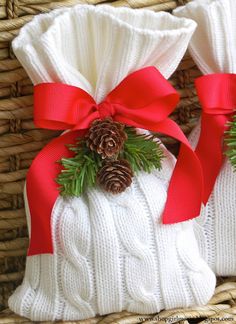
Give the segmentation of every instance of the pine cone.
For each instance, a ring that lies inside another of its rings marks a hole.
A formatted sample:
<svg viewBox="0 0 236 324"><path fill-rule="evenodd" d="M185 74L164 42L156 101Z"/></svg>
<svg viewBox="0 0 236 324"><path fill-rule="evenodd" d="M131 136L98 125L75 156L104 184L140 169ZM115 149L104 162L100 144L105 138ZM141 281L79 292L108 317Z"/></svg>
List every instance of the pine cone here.
<svg viewBox="0 0 236 324"><path fill-rule="evenodd" d="M133 173L130 165L128 161L126 160L115 160L113 161L109 160L111 161L106 161L102 167L99 171L97 176L98 184L105 190L114 194L117 194L123 192L126 188L130 186L132 182Z"/></svg>
<svg viewBox="0 0 236 324"><path fill-rule="evenodd" d="M86 143L90 150L94 151L101 155L103 159L111 157L119 153L123 146L124 142L127 138L127 135L124 130L124 125L114 121L110 118L107 118L103 120L95 120L92 124L86 136Z"/></svg>

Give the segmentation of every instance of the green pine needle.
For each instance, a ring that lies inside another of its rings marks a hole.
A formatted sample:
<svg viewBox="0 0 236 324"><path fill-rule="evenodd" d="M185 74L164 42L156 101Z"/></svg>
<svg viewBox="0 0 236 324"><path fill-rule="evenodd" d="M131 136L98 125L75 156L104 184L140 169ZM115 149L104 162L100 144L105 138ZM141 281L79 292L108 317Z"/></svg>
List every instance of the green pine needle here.
<svg viewBox="0 0 236 324"><path fill-rule="evenodd" d="M61 172L58 176L56 181L60 185L59 189L62 196L80 196L86 189L94 186L96 182L96 176L98 171L101 166L102 162L99 156L94 152L89 150L83 140L80 140L76 146L69 146L70 150L76 153L74 157L70 158L65 158L61 159L60 163L62 164L63 168Z"/></svg>
<svg viewBox="0 0 236 324"><path fill-rule="evenodd" d="M154 137L151 135L137 134L135 129L131 127L126 127L125 131L129 137L125 143L123 152L121 154L124 159L128 160L131 165L132 169L135 173L139 171L144 171L150 173L152 169L160 169L163 156L163 153L158 143L154 141Z"/></svg>
<svg viewBox="0 0 236 324"><path fill-rule="evenodd" d="M233 167L234 172L236 172L236 115L235 116L234 114L233 121L229 123L230 125L230 129L226 132L227 136L226 141L228 149L227 148L226 154L228 157Z"/></svg>
<svg viewBox="0 0 236 324"><path fill-rule="evenodd" d="M75 156L71 158L62 158L59 162L64 167L56 180L59 185L60 194L63 196L79 196L89 188L95 186L97 174L102 165L103 161L100 155L90 150L87 146L83 138L78 140L77 145L69 145L68 149L74 152ZM125 130L128 136L123 149L117 157L117 159L126 159L130 163L132 170L136 173L140 171L144 171L150 173L152 169L160 169L163 156L163 153L159 144L154 141L154 136L148 135L137 134L135 129L131 127L126 127Z"/></svg>

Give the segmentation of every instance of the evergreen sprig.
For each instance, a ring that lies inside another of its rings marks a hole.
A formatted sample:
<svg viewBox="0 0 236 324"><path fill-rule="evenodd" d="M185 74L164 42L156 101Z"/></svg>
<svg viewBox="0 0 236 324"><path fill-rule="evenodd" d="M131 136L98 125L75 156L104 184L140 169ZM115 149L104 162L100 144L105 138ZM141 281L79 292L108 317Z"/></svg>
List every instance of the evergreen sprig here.
<svg viewBox="0 0 236 324"><path fill-rule="evenodd" d="M59 189L62 196L80 196L86 189L94 186L96 182L96 176L98 171L102 164L101 158L94 152L89 150L86 145L85 141L83 139L79 139L76 146L69 146L68 148L75 153L75 156L71 158L63 158L58 162L62 164L63 168L58 176L56 181L60 185Z"/></svg>
<svg viewBox="0 0 236 324"><path fill-rule="evenodd" d="M136 130L132 127L126 127L125 131L127 132L128 138L124 145L124 149L122 153L121 153L123 158L129 161L134 172L143 171L150 173L152 169L161 169L161 162L163 157L163 153L158 142L154 142L154 135L137 134Z"/></svg>
<svg viewBox="0 0 236 324"><path fill-rule="evenodd" d="M63 158L58 162L64 166L56 180L59 185L60 194L63 196L79 196L87 189L95 186L98 171L102 166L104 160L102 158L98 153L92 151L88 148L84 139L80 137L76 145L71 145L67 148L75 153L74 157L68 158ZM134 173L141 171L145 171L150 173L152 169L160 169L163 156L163 153L158 142L154 142L154 136L150 135L137 134L136 130L132 127L126 127L125 131L128 136L123 148L117 157L113 157L116 159L125 159L129 162Z"/></svg>
<svg viewBox="0 0 236 324"><path fill-rule="evenodd" d="M226 154L228 157L233 167L233 169L236 173L236 115L234 115L233 120L233 121L229 123L230 128L229 129L226 133L226 141L225 139L228 148L226 152Z"/></svg>

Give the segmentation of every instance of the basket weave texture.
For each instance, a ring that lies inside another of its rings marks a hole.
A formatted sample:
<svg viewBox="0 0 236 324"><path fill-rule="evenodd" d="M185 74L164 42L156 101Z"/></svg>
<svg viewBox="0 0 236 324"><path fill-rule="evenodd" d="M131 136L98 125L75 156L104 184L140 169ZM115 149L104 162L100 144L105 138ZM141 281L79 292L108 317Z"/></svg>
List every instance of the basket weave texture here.
<svg viewBox="0 0 236 324"><path fill-rule="evenodd" d="M28 243L23 197L24 180L29 166L36 155L50 139L58 134L57 132L35 129L32 119L33 115L32 97L33 87L26 73L13 54L11 47L11 42L23 25L31 20L34 15L60 7L71 6L81 3L100 4L100 0L79 1L75 0L54 1L42 0L0 0L0 311L4 311L0 315L0 323L31 323L12 314L7 309L7 301L12 292L20 283L23 277L25 265L25 259ZM179 123L186 134L190 132L200 115L200 109L193 82L200 73L187 53L171 79L171 83L176 87L181 95L181 100L172 118ZM232 323L236 323L236 309L235 305L236 291L236 284L234 278L231 278L232 283L225 283L219 287L210 306L194 309L163 312L158 316L174 318L177 313L187 320L171 320L171 323L180 323L185 324L189 323L188 318L220 317L227 316L234 319ZM145 8L156 11L164 10L171 11L179 5L185 4L190 0L117 0L109 3L113 6L125 6L133 8ZM132 323L139 323L146 318L147 323L161 323L160 318L152 320L153 316L139 316L124 312L104 318L91 319L77 323L91 324L96 323L104 324L113 323L125 324ZM175 153L177 149L177 144L169 138L162 138L163 142ZM229 323L226 319L223 323Z"/></svg>
<svg viewBox="0 0 236 324"><path fill-rule="evenodd" d="M65 324L63 323L72 324L139 324L137 323L154 324L160 323L163 324L168 323L189 324L200 323L198 324L211 323L220 324L224 323L228 324L232 324L236 323L236 306L235 302L236 298L236 277L223 279L219 278L218 286L216 289L215 294L208 305L200 307L180 309L175 309L166 311L162 311L158 314L146 315L142 315L125 312L117 313L102 317L97 317L81 321L61 322L62 321L55 322L58 324ZM0 324L37 323L18 316L8 310L4 310L0 315ZM41 323L48 324L53 322L43 322Z"/></svg>

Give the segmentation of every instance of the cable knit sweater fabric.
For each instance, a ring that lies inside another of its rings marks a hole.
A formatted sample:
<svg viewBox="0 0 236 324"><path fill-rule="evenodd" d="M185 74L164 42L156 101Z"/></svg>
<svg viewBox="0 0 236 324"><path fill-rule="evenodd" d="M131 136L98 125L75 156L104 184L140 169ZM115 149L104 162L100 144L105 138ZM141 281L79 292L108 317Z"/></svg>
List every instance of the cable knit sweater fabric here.
<svg viewBox="0 0 236 324"><path fill-rule="evenodd" d="M196 0L187 5L179 8L175 11L175 15L192 18L197 22L198 26L191 40L189 47L191 55L203 74L218 73L236 73L236 43L235 39L236 25L236 11L235 0ZM236 241L236 173L234 173L230 163L227 158L217 179L215 186L208 203L202 210L201 215L194 223L194 228L202 255L217 275L236 275L236 255L235 251ZM194 147L196 147L200 132L200 121L190 136L190 141Z"/></svg>
<svg viewBox="0 0 236 324"><path fill-rule="evenodd" d="M139 313L154 313L166 308L205 304L213 294L215 283L215 275L200 257L191 221L170 225L161 225L161 216L166 200L168 184L175 164L175 158L163 147L165 157L161 171L154 170L150 175L143 172L135 176L132 185L124 193L114 196L96 188L89 190L79 198L58 198L52 211L52 226L54 255L45 254L28 257L25 276L22 284L9 299L9 305L12 310L32 320L77 320L93 317L97 314L104 314L126 310ZM38 16L23 28L13 43L14 51L35 84L43 82L61 82L81 87L92 95L98 102L129 73L145 66L154 65L168 78L176 68L186 49L190 38L195 28L195 23L190 20L177 18L165 13L154 13L150 11L123 8L115 9L109 6L77 6L71 9L65 9ZM25 195L28 224L30 228L30 216Z"/></svg>

